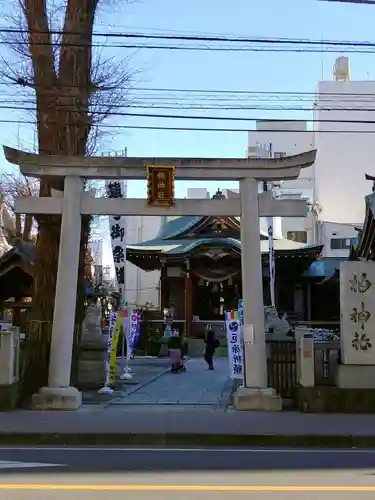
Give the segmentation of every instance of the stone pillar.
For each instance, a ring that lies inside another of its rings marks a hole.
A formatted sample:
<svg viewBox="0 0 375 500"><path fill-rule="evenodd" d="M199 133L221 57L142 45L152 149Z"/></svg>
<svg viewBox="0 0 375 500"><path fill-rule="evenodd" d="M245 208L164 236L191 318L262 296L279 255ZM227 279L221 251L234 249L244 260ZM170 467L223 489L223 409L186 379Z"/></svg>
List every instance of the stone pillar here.
<svg viewBox="0 0 375 500"><path fill-rule="evenodd" d="M281 410L281 400L272 389L267 387L267 364L265 340L264 310L263 299L262 269L260 245L260 231L258 197L258 181L252 178L240 180L241 210L241 256L242 278L242 293L244 313L244 364L245 368L244 385L238 389L234 397L234 404L237 410Z"/></svg>
<svg viewBox="0 0 375 500"><path fill-rule="evenodd" d="M81 349L78 367L78 381L80 390L99 389L103 386L105 379L105 364L107 343L102 334L101 325L101 303L91 301L88 306L84 320L82 324Z"/></svg>
<svg viewBox="0 0 375 500"><path fill-rule="evenodd" d="M340 268L340 299L341 319L340 332L341 354L341 363L337 369L337 387L347 389L375 389L375 315L374 311L375 301L375 262L350 261L341 263Z"/></svg>
<svg viewBox="0 0 375 500"><path fill-rule="evenodd" d="M81 199L83 191L82 179L77 176L69 176L65 178L59 253L57 279L51 345L49 371L48 387L42 388L33 398L33 405L35 409L46 410L52 409L59 410L76 410L82 405L82 394L75 388L70 386L73 341L75 328L75 319L81 228Z"/></svg>

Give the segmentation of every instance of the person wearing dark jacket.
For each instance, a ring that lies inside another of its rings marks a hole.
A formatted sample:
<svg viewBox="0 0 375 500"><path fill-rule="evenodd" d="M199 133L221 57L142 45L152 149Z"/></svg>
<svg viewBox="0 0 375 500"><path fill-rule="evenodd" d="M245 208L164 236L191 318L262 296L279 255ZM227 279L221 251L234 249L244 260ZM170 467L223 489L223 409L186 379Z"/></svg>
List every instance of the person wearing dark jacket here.
<svg viewBox="0 0 375 500"><path fill-rule="evenodd" d="M204 342L205 342L205 345L204 358L208 365L210 371L214 369L213 363L213 359L215 352L216 349L220 344L217 338L216 340L215 334L213 330L209 329L206 334Z"/></svg>

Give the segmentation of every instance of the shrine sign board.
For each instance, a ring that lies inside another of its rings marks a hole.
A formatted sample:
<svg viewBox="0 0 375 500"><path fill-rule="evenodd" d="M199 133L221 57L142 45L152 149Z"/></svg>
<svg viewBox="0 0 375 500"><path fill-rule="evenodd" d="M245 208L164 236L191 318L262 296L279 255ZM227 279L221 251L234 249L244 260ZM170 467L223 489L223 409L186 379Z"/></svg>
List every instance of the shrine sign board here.
<svg viewBox="0 0 375 500"><path fill-rule="evenodd" d="M170 206L174 205L174 190L175 166L161 166L147 166L147 201L149 205L164 206Z"/></svg>
<svg viewBox="0 0 375 500"><path fill-rule="evenodd" d="M349 261L340 263L340 289L341 323L340 334L342 364L347 365L375 365L375 316L374 312L375 296L375 262L353 261Z"/></svg>

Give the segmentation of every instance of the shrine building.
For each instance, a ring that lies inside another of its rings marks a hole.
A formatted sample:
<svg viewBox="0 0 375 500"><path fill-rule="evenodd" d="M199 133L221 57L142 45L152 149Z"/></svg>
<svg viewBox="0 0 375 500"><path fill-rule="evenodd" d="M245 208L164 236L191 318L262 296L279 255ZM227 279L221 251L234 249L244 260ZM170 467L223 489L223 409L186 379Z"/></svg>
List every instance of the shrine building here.
<svg viewBox="0 0 375 500"><path fill-rule="evenodd" d="M238 299L242 297L241 262L240 218L227 216L178 216L165 217L157 237L151 240L127 246L126 259L146 272L160 270L160 319L165 308L173 308L175 320L185 323L184 331L187 335L194 334L194 324L198 321L211 322L224 320L224 311L237 307ZM322 245L309 245L281 238L274 238L275 257L276 263L275 293L276 307L279 312L287 312L290 319L302 321L319 320L339 320L338 285L335 281L326 279L334 274L339 264L336 259L320 258ZM270 304L269 280L269 254L268 233L260 231L260 245L262 256L263 278L263 300L265 305ZM326 310L324 296L332 299L332 290L337 298L330 313Z"/></svg>

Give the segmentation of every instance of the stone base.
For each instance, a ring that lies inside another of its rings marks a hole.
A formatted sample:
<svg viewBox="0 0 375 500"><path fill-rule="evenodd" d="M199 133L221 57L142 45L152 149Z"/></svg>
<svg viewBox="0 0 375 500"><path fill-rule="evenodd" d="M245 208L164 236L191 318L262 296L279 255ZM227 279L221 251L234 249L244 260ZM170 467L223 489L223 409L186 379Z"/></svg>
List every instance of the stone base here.
<svg viewBox="0 0 375 500"><path fill-rule="evenodd" d="M282 410L282 399L273 388L262 389L240 386L234 394L233 399L233 403L236 410L241 411L278 411Z"/></svg>
<svg viewBox="0 0 375 500"><path fill-rule="evenodd" d="M327 413L366 414L375 414L375 389L346 389L326 386L324 387L299 387L294 388L294 407L298 410L304 413Z"/></svg>
<svg viewBox="0 0 375 500"><path fill-rule="evenodd" d="M78 386L80 390L96 390L103 386L105 378L105 353L102 351L83 351L78 362Z"/></svg>
<svg viewBox="0 0 375 500"><path fill-rule="evenodd" d="M82 394L74 387L57 388L49 387L42 387L37 394L32 395L32 401L31 406L33 410L46 411L52 410L65 411L70 411L79 409L82 404Z"/></svg>
<svg viewBox="0 0 375 500"><path fill-rule="evenodd" d="M107 345L107 343L103 337L104 336L86 335L86 338L82 341L81 350L78 362L78 386L79 390L97 390L103 386L105 378L105 364Z"/></svg>
<svg viewBox="0 0 375 500"><path fill-rule="evenodd" d="M19 392L19 384L15 383L10 385L0 385L0 412L5 412L13 410L17 407Z"/></svg>
<svg viewBox="0 0 375 500"><path fill-rule="evenodd" d="M338 388L351 389L375 389L375 365L338 365L336 373L336 384Z"/></svg>

